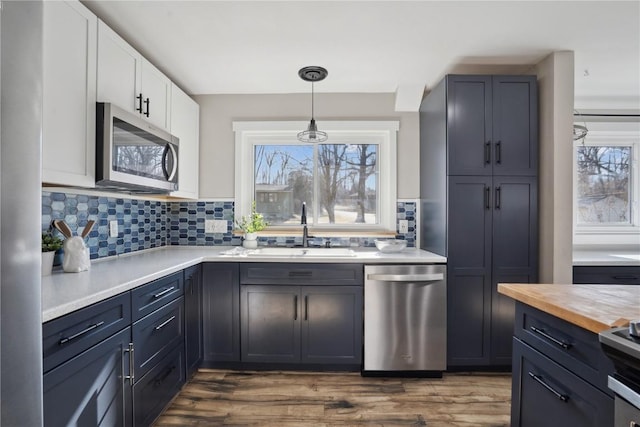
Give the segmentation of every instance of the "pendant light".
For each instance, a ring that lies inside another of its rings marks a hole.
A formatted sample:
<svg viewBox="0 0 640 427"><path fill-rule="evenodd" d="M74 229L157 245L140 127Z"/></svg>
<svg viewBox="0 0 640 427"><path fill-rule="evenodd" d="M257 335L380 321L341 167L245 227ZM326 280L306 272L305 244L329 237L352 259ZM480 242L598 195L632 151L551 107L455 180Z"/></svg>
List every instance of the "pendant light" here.
<svg viewBox="0 0 640 427"><path fill-rule="evenodd" d="M326 133L318 130L314 117L314 83L322 80L329 74L325 68L318 66L307 66L299 70L298 75L305 81L311 82L312 88L311 119L307 129L297 134L298 141L313 143L322 142L326 141L328 137Z"/></svg>

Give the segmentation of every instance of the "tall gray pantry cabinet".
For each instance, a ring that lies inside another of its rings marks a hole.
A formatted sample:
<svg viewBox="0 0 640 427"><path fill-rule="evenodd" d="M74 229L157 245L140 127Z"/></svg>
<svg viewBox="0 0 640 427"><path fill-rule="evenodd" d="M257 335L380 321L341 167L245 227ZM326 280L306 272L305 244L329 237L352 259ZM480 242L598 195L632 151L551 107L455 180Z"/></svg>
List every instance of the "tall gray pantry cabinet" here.
<svg viewBox="0 0 640 427"><path fill-rule="evenodd" d="M447 330L447 363L449 369L476 367L507 367L511 366L514 305L512 300L497 293L497 282L528 283L537 281L538 259L537 191L538 151L537 84L534 76L447 75L424 99L420 108L420 157L422 248L447 257L448 261Z"/></svg>

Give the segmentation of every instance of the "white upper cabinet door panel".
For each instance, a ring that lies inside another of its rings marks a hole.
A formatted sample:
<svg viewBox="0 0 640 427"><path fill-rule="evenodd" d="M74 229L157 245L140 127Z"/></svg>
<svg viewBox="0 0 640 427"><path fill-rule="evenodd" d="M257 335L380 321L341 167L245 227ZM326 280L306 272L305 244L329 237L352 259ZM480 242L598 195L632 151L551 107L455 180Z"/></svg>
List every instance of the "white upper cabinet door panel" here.
<svg viewBox="0 0 640 427"><path fill-rule="evenodd" d="M143 114L149 121L165 130L171 131L170 113L171 91L172 83L167 77L143 57L141 65L141 92L143 96Z"/></svg>
<svg viewBox="0 0 640 427"><path fill-rule="evenodd" d="M43 91L43 136L42 143L43 169L42 179L45 183L86 187L95 187L95 141L97 17L77 1L53 2L44 2Z"/></svg>
<svg viewBox="0 0 640 427"><path fill-rule="evenodd" d="M137 97L140 93L141 64L142 56L130 45L102 21L98 21L98 102L110 102L128 111L139 114L140 101Z"/></svg>
<svg viewBox="0 0 640 427"><path fill-rule="evenodd" d="M185 198L198 199L199 195L199 105L178 87L173 84L171 98L171 133L179 138L179 191L171 193L171 196Z"/></svg>

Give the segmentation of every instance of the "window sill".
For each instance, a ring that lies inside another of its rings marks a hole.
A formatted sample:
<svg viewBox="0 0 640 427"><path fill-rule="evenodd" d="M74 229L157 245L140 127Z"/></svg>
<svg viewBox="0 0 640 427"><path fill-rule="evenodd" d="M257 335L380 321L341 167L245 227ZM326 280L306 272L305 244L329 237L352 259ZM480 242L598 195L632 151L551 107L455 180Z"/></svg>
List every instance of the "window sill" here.
<svg viewBox="0 0 640 427"><path fill-rule="evenodd" d="M308 229L309 234L315 237L337 237L341 238L358 237L381 237L386 238L395 237L396 235L395 231L385 230L332 230L313 228ZM264 230L256 233L260 237L298 236L302 234L302 227L297 227L295 228ZM233 233L236 236L243 236L244 232L240 230L234 230Z"/></svg>

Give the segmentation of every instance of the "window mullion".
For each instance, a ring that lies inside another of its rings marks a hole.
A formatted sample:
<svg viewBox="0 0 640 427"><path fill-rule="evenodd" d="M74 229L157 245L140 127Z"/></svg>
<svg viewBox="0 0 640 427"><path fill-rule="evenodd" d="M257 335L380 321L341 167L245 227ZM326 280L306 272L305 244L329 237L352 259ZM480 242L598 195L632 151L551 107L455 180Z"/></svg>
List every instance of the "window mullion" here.
<svg viewBox="0 0 640 427"><path fill-rule="evenodd" d="M318 144L315 143L313 153L313 169L314 173L313 180L313 208L312 225L318 225L319 205L320 201L319 194L319 189L320 187L319 182L320 172L319 174L318 155Z"/></svg>

